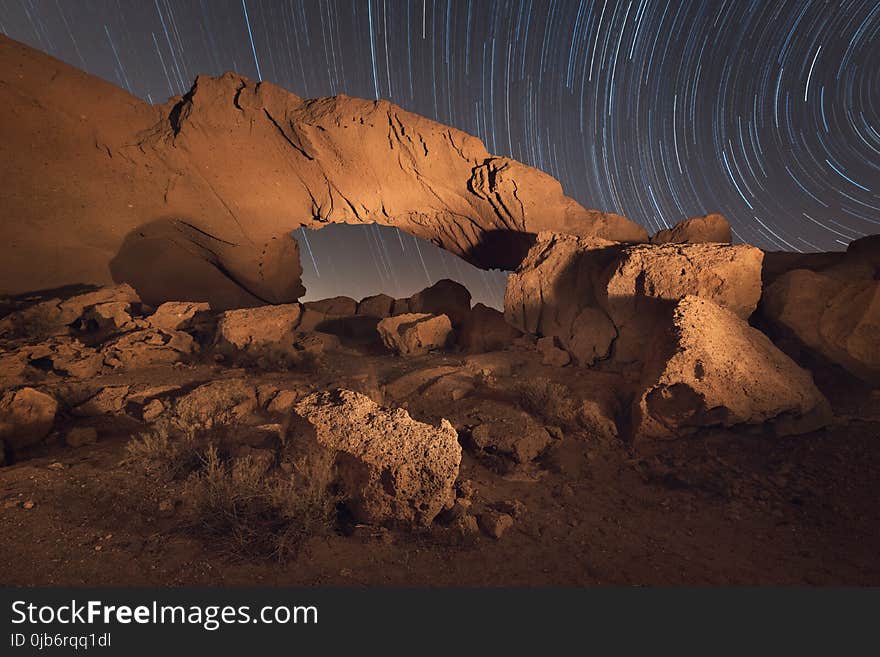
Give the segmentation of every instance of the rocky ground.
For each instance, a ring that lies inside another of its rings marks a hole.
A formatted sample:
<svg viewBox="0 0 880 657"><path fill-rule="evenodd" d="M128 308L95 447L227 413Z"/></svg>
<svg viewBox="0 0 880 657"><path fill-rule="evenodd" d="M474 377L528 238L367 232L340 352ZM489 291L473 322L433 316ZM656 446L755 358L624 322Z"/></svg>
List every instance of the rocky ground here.
<svg viewBox="0 0 880 657"><path fill-rule="evenodd" d="M0 374L6 391L0 401L6 464L0 471L0 582L16 585L252 584L289 585L879 584L880 516L875 473L880 462L880 394L837 367L814 376L833 407L833 419L822 429L780 437L776 422L699 427L678 439L641 441L628 434L626 418L644 396L644 378L631 366L607 360L588 368L571 364L569 352L513 330L495 310L471 306L463 288L441 283L410 299L334 300L215 313L200 304L176 303L149 309L124 285L39 304L40 298L7 300Z"/></svg>

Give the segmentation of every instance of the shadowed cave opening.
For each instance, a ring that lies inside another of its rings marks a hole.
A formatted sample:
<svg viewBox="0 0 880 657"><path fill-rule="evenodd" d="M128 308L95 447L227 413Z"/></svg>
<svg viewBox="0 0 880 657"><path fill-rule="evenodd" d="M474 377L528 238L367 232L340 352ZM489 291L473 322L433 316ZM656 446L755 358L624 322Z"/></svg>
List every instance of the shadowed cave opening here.
<svg viewBox="0 0 880 657"><path fill-rule="evenodd" d="M396 298L407 297L445 278L459 282L471 292L473 304L480 303L501 310L509 272L500 270L482 270L428 241L416 237L395 227L376 224L333 224L318 230L302 228L292 232L300 247L300 258L303 270L302 279L306 292L302 302L338 296L348 296L357 300L382 292Z"/></svg>

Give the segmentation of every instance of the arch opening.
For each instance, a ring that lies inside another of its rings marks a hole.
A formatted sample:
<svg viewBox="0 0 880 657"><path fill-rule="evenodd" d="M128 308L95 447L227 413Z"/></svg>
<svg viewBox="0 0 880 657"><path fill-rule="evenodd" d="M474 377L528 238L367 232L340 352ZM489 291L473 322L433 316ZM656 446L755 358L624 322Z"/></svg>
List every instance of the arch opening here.
<svg viewBox="0 0 880 657"><path fill-rule="evenodd" d="M397 298L407 297L444 279L451 279L464 285L471 293L473 302L502 310L509 270L483 270L427 240L419 238L396 227L377 224L343 224L339 223L316 229L301 228L291 233L298 243L303 282L306 292L301 301L310 301L340 296L358 299L381 293Z"/></svg>

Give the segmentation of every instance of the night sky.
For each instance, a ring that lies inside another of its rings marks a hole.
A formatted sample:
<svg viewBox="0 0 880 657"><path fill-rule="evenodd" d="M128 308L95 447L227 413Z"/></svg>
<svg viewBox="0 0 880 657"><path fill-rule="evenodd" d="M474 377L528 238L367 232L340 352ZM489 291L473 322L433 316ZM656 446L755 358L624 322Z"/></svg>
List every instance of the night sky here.
<svg viewBox="0 0 880 657"><path fill-rule="evenodd" d="M683 218L718 211L729 219L737 239L774 250L839 250L854 238L880 230L880 1L864 0L834 2L766 0L618 0L413 0L287 0L147 0L104 2L81 0L0 0L0 31L158 103L187 90L196 74L230 70L276 83L304 97L340 94L384 99L481 137L490 151L531 164L560 179L567 193L588 207L625 214L653 232ZM503 288L503 274L477 272L455 259L392 229L337 227L304 236L299 233L309 297L376 292L408 293L447 275L464 281L478 299L498 305Z"/></svg>

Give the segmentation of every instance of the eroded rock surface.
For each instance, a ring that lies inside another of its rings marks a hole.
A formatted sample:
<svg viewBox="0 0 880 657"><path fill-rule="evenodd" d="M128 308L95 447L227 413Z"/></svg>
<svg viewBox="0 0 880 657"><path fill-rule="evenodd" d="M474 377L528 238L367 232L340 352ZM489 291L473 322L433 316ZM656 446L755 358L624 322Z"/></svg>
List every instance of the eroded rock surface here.
<svg viewBox="0 0 880 657"><path fill-rule="evenodd" d="M511 275L505 298L505 315L508 321L519 329L545 337L553 337L579 364L588 365L610 356L623 363L641 360L646 336L650 336L675 302L688 294L711 299L746 319L754 311L761 294L761 251L751 246L710 244L621 245L595 239L542 233L519 269Z"/></svg>
<svg viewBox="0 0 880 657"><path fill-rule="evenodd" d="M185 95L157 107L2 35L0 57L18 74L7 76L0 88L0 119L5 147L20 156L0 160L0 205L18 220L0 224L0 294L53 288L72 283L130 282L151 306L169 300L207 301L216 309L296 301L303 293L298 247L290 232L302 226L318 229L331 223L381 223L429 240L479 266L513 269L528 249L530 236L547 229L624 241L646 241L645 230L622 216L586 209L565 195L558 180L510 158L492 156L478 138L404 110L388 102L346 97L303 99L269 82L254 82L232 72L216 78L199 76Z"/></svg>
<svg viewBox="0 0 880 657"><path fill-rule="evenodd" d="M415 525L427 525L443 509L451 506L455 499L454 485L461 461L461 450L455 429L444 419L438 427L414 421L404 409L384 410L363 394L345 390L314 393L295 405L294 412L307 423L294 422L288 427L287 436L299 474L323 487L334 486L341 491L345 503L358 521L375 524L394 522Z"/></svg>
<svg viewBox="0 0 880 657"><path fill-rule="evenodd" d="M660 231L650 238L651 243L655 244L676 243L730 243L732 239L730 225L722 215L713 213L680 221L671 228Z"/></svg>
<svg viewBox="0 0 880 657"><path fill-rule="evenodd" d="M633 433L636 439L670 439L685 436L702 428L768 424L778 435L810 432L830 422L830 406L813 382L812 376L779 350L763 333L751 327L733 312L707 299L688 296L677 303L667 333L652 344L652 359L645 365L644 388L632 407Z"/></svg>
<svg viewBox="0 0 880 657"><path fill-rule="evenodd" d="M762 316L784 336L791 336L803 346L840 365L851 373L877 386L880 382L880 279L880 239L866 238L852 243L846 254L829 265L816 270L799 268L780 274L764 291L761 307Z"/></svg>

